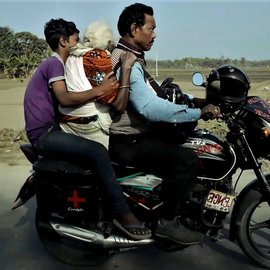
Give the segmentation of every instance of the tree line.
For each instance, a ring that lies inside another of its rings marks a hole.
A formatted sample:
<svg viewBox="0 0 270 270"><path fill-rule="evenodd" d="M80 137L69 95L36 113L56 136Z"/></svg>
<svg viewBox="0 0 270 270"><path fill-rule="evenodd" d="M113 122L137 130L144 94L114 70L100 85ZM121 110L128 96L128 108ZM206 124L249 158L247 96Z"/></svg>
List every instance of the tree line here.
<svg viewBox="0 0 270 270"><path fill-rule="evenodd" d="M15 33L10 27L6 26L2 27L0 25L0 78L26 78L30 76L41 62L44 59L51 55L51 51L45 40L29 32L19 32ZM222 64L229 63L238 65L244 68L249 67L270 67L270 60L254 61L250 61L243 58L239 59L229 59L222 56L219 58L196 58L190 57L174 60L164 60L158 61L158 66L160 69L175 68L179 69L212 68ZM147 60L147 64L148 68L153 69L155 68L157 64L155 60Z"/></svg>
<svg viewBox="0 0 270 270"><path fill-rule="evenodd" d="M0 37L1 35L0 44L0 76L3 78L25 78L32 74L35 69L41 61L49 56L50 52L49 48L45 40L38 37L29 32L21 32L15 33L11 28L7 27L0 27Z"/></svg>
<svg viewBox="0 0 270 270"><path fill-rule="evenodd" d="M168 60L158 61L158 63L154 60L147 60L147 64L148 68L155 69L156 65L157 64L159 69L175 68L176 69L202 69L210 69L218 66L222 64L233 64L239 66L243 68L262 68L266 67L270 68L270 60L266 60L254 61L247 60L243 57L240 59L234 59L226 58L223 56L219 57L221 58L207 58L209 57L201 58L197 58L189 57L172 61Z"/></svg>

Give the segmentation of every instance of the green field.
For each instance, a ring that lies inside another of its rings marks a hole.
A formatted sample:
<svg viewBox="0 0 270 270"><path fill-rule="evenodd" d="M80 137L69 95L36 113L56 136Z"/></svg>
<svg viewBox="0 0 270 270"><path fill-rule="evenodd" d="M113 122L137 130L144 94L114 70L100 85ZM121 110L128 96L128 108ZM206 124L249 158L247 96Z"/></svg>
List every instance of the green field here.
<svg viewBox="0 0 270 270"><path fill-rule="evenodd" d="M201 72L206 76L210 73L211 69L204 69L200 70L196 69L188 70L168 69L160 69L162 70L158 70L158 80L161 80L167 77L174 77L176 81L190 81L193 73L196 72L200 71ZM249 77L251 82L259 82L263 81L268 80L270 79L270 67L268 68L246 68L245 70ZM149 70L149 72L152 76L156 78L156 70L151 69L153 70Z"/></svg>
<svg viewBox="0 0 270 270"><path fill-rule="evenodd" d="M202 97L206 94L205 93L202 88L196 87L192 84L191 80L193 73L198 71L202 72L205 77L210 73L210 69L197 70L197 69L188 70L168 69L164 69L158 70L158 77L155 70L151 69L149 72L157 81L162 82L166 77L170 77L174 78L174 82L180 85L183 91L194 94L194 95ZM250 95L258 95L265 99L270 100L270 68L247 68L245 70L250 80L251 84Z"/></svg>
<svg viewBox="0 0 270 270"><path fill-rule="evenodd" d="M155 79L161 82L162 81L167 77L173 77L175 82L181 84L181 82L191 82L191 78L193 73L199 71L203 73L206 77L210 72L210 69L204 69L200 70L194 69L185 70L173 69L158 69L158 76L156 76L156 70L150 69L149 72ZM249 77L252 84L254 83L258 83L270 80L270 67L268 68L249 68L245 69ZM12 80L14 79L0 79L0 90L4 90L16 87L26 86L27 80L22 81L18 79Z"/></svg>
<svg viewBox="0 0 270 270"><path fill-rule="evenodd" d="M156 74L156 70L150 69L149 72L160 84L165 78L170 77L174 78L174 83L178 83L183 91L194 95L198 97L205 97L205 92L203 87L197 87L192 84L192 76L194 72L200 71L206 76L210 73L210 69L197 70L195 69L184 70L174 69L162 69L158 70L158 74ZM265 99L270 100L270 68L247 68L246 71L250 79L251 83L250 95L258 95ZM3 90L13 89L17 88L24 89L28 81L26 78L22 81L19 79L0 79L0 91Z"/></svg>
<svg viewBox="0 0 270 270"><path fill-rule="evenodd" d="M24 91L28 80L12 79L0 79L0 123L2 127L0 130L0 162L6 162L12 165L16 165L20 160L24 161L24 158L19 150L19 145L27 140L23 130L24 122L22 105L23 101ZM198 97L204 97L205 93L204 88L194 86L191 81L192 74L198 70L184 70L164 69L159 71L158 77L155 76L155 70L150 70L153 77L157 79L157 81L162 82L167 77L171 77L175 78L174 82L179 84L184 91ZM258 95L265 99L270 101L270 69L251 69L247 71L251 81L250 95ZM218 135L223 136L225 125L215 120L213 121L199 121L198 128L206 128L211 130ZM203 70L204 76L208 75L210 70Z"/></svg>

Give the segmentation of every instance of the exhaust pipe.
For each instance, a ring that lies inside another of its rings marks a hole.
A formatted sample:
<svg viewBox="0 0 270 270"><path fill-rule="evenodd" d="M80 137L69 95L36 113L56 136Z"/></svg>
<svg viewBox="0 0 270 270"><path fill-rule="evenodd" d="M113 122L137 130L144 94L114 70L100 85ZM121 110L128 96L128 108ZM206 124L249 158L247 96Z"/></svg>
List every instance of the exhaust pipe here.
<svg viewBox="0 0 270 270"><path fill-rule="evenodd" d="M76 226L64 224L62 223L50 221L50 224L55 231L61 236L70 239L83 241L89 243L95 247L104 248L127 248L143 246L151 244L155 242L155 239L132 240L122 236L115 234L111 234L106 238L102 232L84 229Z"/></svg>

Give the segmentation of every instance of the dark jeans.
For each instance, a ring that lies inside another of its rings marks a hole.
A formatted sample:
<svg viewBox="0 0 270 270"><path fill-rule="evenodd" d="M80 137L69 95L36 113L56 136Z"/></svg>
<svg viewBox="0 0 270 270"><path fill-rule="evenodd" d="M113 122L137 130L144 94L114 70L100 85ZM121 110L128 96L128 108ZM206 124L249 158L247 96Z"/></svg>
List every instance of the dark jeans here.
<svg viewBox="0 0 270 270"><path fill-rule="evenodd" d="M74 135L63 132L57 127L53 128L49 129L47 133L43 134L35 144L34 146L40 154L53 157L59 159L68 160L87 167L87 168L91 169L97 174L100 181L100 186L109 206L113 209L114 213L118 218L129 212L129 209L121 187L117 181L115 175L107 149L102 144Z"/></svg>
<svg viewBox="0 0 270 270"><path fill-rule="evenodd" d="M151 135L132 136L118 135L111 135L109 152L112 160L127 165L134 166L143 170L148 173L154 174L163 178L162 189L164 204L162 215L164 218L171 219L175 216L179 215L179 211L183 202L196 181L198 162L197 156L195 152L182 146L166 142Z"/></svg>

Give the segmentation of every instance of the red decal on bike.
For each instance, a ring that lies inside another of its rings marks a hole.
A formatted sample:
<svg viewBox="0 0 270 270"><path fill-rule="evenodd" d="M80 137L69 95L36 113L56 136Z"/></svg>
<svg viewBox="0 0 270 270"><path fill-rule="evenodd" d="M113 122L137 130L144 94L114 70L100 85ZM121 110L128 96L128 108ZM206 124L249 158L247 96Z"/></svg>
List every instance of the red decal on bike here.
<svg viewBox="0 0 270 270"><path fill-rule="evenodd" d="M269 120L270 118L270 111L268 111L268 114L260 110L256 109L254 110L256 114L264 118Z"/></svg>
<svg viewBox="0 0 270 270"><path fill-rule="evenodd" d="M78 191L76 190L73 191L73 195L72 197L68 197L67 200L67 201L72 202L73 202L73 206L74 208L78 208L79 207L79 203L82 202L86 202L86 199L84 198L79 197L78 195Z"/></svg>
<svg viewBox="0 0 270 270"><path fill-rule="evenodd" d="M213 153L220 152L222 151L222 147L218 144L214 144L212 145L203 145L198 147L197 150L197 154L209 153Z"/></svg>

